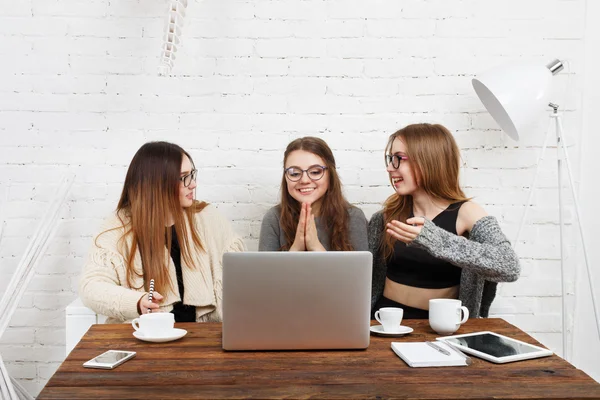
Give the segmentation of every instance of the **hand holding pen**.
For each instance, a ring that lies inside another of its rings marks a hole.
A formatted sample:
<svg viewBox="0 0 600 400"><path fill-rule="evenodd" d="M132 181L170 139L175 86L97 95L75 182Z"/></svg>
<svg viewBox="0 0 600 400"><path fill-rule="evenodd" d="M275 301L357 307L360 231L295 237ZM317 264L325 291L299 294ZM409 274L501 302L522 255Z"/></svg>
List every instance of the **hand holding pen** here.
<svg viewBox="0 0 600 400"><path fill-rule="evenodd" d="M154 283L154 279L151 279L150 281L149 288L148 300L152 305L153 301ZM153 309L149 308L147 310L148 313L151 313Z"/></svg>
<svg viewBox="0 0 600 400"><path fill-rule="evenodd" d="M158 292L154 291L154 281L153 278L150 282L149 292L148 295L144 295L139 301L138 310L141 314L145 314L158 311L160 307L158 303L163 300L163 296Z"/></svg>

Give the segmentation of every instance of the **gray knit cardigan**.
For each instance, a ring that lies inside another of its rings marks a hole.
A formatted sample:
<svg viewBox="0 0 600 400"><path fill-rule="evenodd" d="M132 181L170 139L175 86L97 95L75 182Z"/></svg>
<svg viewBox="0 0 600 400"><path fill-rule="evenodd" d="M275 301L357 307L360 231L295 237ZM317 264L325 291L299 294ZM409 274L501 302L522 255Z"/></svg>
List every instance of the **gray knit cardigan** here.
<svg viewBox="0 0 600 400"><path fill-rule="evenodd" d="M427 218L420 233L409 246L414 246L425 250L435 257L446 261L462 269L459 291L459 298L469 310L471 318L488 316L491 304L495 297L498 282L512 282L518 279L520 272L520 264L517 256L506 237L502 232L496 218L492 216L486 216L476 222L470 232L469 239L451 233L437 226ZM380 249L380 245L384 229L383 211L379 211L372 216L368 226L369 248L373 255L372 300L372 310L383 292L387 271L387 265Z"/></svg>

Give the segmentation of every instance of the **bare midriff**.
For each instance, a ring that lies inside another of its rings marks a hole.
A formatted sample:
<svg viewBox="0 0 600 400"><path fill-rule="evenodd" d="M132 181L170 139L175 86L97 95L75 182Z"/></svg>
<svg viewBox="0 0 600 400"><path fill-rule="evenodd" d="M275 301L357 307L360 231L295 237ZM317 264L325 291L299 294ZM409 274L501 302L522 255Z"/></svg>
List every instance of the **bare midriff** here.
<svg viewBox="0 0 600 400"><path fill-rule="evenodd" d="M459 292L459 285L446 288L436 289L419 288L398 283L386 278L383 295L387 298L396 302L412 307L425 310L429 310L429 300L439 298L457 299Z"/></svg>

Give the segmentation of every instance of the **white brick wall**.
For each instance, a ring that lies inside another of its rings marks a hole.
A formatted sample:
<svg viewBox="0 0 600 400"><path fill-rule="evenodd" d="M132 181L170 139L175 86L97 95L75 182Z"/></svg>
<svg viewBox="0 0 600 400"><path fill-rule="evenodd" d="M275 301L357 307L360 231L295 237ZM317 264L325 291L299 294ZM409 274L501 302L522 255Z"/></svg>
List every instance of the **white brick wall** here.
<svg viewBox="0 0 600 400"><path fill-rule="evenodd" d="M64 358L64 308L76 295L77 279L92 236L102 218L115 207L128 162L142 142L161 139L177 142L191 152L200 170L198 196L218 206L244 236L250 248L255 250L262 214L277 201L282 151L291 138L315 134L327 140L335 151L348 198L371 215L389 193L381 156L387 135L408 122L443 122L454 132L463 152L463 186L491 213L497 216L512 239L516 231L547 121L520 142L513 142L500 132L472 91L469 80L478 72L509 60L526 59L545 63L556 57L570 60L571 77L564 73L555 78L554 100L566 106L565 125L571 126L573 144L580 142L581 108L582 89L585 0L541 0L492 2L471 0L278 0L191 0L172 77L158 77L156 72L167 0L1 0L0 23L0 205L6 220L4 237L0 245L0 290L4 290L61 176L68 171L78 174L55 237L0 345L0 349L11 373L36 395ZM528 223L518 246L525 270L519 282L502 286L493 310L560 352L560 290L555 168L549 151Z"/></svg>
<svg viewBox="0 0 600 400"><path fill-rule="evenodd" d="M576 365L583 370L590 371L591 376L600 382L600 371L598 360L599 351L589 351L590 348L600 349L600 336L598 332L597 321L593 318L594 312L589 288L590 282L595 290L596 305L600 299L600 275L597 266L600 261L600 247L596 245L596 238L600 228L600 217L597 206L597 200L600 195L600 187L598 183L598 177L589 166L594 164L597 160L596 151L600 145L600 136L592 134L584 134L580 143L581 153L581 158L574 161L580 168L578 191L580 201L584 232L587 239L586 243L592 276L588 276L584 271L580 256L577 285L574 290L577 294L576 299L578 305L575 311L573 339L573 359ZM587 2L586 7L585 59L583 63L585 72L582 87L591 88L600 87L600 76L592 72L600 61L600 54L597 50L600 46L600 25L593 23L594 18L600 13L600 2ZM585 90L582 97L582 105L583 117L582 128L583 132L594 132L597 121L597 111L600 106L600 93L596 90Z"/></svg>

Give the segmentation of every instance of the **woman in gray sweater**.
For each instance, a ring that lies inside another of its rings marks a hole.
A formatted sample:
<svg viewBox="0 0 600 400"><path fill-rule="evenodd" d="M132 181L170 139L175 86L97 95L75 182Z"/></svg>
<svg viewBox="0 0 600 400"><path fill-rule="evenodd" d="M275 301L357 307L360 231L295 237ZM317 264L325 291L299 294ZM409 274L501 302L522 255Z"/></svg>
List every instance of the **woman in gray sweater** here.
<svg viewBox="0 0 600 400"><path fill-rule="evenodd" d="M487 317L490 305L495 297L497 282L513 282L519 277L520 269L518 258L494 217L487 215L483 208L466 197L459 184L460 154L452 134L442 125L414 124L400 130L390 136L385 153L387 171L395 192L386 201L382 210L374 214L369 223L369 247L373 254L372 307L373 312L382 307L400 307L404 309L404 318L428 318L429 300L435 298L458 298L469 310L471 317Z"/></svg>
<svg viewBox="0 0 600 400"><path fill-rule="evenodd" d="M314 137L304 137L292 141L287 147L284 154L284 167L281 185L281 203L268 211L262 221L259 243L259 251L334 251L368 250L367 229L367 221L363 212L346 201L342 193L342 186L336 170L336 164L331 150L324 140Z"/></svg>

